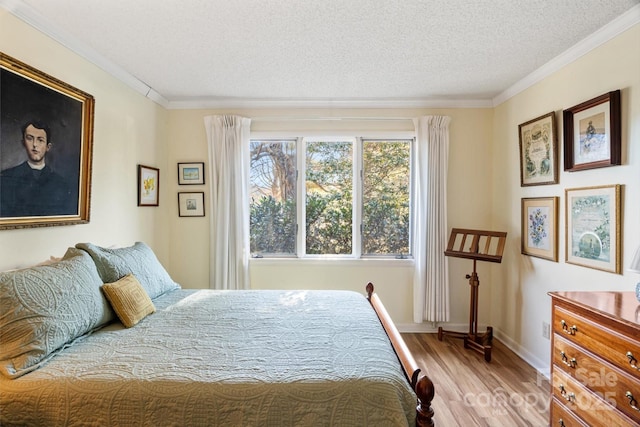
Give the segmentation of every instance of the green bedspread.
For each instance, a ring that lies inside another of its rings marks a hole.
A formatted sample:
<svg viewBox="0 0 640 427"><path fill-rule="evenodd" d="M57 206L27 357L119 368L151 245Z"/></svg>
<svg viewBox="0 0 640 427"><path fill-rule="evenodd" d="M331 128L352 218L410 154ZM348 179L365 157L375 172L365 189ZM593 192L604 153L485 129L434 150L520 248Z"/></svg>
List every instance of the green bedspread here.
<svg viewBox="0 0 640 427"><path fill-rule="evenodd" d="M124 329L120 323L114 323L77 341L37 370L14 380L0 378L0 425L13 425L190 426L414 426L416 398L408 385L392 347L373 310L363 295L346 291L241 291L175 290L154 300L157 311L132 328Z"/></svg>

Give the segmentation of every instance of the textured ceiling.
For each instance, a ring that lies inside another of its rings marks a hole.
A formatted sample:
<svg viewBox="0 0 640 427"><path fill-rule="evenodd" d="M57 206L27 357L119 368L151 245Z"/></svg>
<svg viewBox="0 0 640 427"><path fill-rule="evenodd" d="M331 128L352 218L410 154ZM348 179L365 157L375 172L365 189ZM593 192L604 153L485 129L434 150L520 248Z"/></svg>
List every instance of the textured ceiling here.
<svg viewBox="0 0 640 427"><path fill-rule="evenodd" d="M439 0L225 0L1 0L0 5L46 28L46 32L75 50L121 68L169 102L224 99L247 100L406 100L427 99L490 100L615 19L639 4L640 0Z"/></svg>

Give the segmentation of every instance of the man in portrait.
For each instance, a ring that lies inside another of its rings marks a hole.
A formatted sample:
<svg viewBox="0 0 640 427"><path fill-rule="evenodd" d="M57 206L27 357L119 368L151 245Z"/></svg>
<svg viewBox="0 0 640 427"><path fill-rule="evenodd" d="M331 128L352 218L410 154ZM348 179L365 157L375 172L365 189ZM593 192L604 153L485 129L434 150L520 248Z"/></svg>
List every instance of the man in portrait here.
<svg viewBox="0 0 640 427"><path fill-rule="evenodd" d="M0 171L0 217L19 217L63 215L74 214L77 210L77 200L66 180L47 163L47 154L54 146L50 128L45 123L35 120L27 120L22 127L22 137L20 142L26 155L26 159L16 166L10 167Z"/></svg>

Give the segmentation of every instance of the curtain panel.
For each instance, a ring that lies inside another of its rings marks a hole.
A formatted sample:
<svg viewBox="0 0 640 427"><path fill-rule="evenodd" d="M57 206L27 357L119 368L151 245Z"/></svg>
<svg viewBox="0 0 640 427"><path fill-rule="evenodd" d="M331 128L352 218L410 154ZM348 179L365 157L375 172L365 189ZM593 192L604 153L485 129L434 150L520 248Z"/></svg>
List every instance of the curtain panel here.
<svg viewBox="0 0 640 427"><path fill-rule="evenodd" d="M210 289L249 289L249 205L248 196L250 119L232 115L213 115L204 118L208 144L210 196L209 200L210 224Z"/></svg>
<svg viewBox="0 0 640 427"><path fill-rule="evenodd" d="M414 322L420 323L424 321L435 322L449 322L450 313L448 262L444 254L447 243L447 180L449 145L449 130L450 116L422 116L413 120L416 131L415 157L416 177L413 188L414 250L415 267L413 284L414 292Z"/></svg>

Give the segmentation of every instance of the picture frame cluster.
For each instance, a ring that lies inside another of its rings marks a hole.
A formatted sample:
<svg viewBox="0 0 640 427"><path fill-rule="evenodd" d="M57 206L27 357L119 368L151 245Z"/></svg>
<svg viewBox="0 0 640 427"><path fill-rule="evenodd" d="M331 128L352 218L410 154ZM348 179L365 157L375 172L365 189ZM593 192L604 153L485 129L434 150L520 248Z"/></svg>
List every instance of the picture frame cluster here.
<svg viewBox="0 0 640 427"><path fill-rule="evenodd" d="M565 262L586 267L621 274L621 184L606 185L565 189ZM621 164L621 90L614 90L562 111L563 130L564 172L577 172ZM559 184L558 161L558 141L554 111L519 124L520 172L521 187ZM558 225L560 196L554 195L547 197L525 197L521 199L521 254L558 262Z"/></svg>
<svg viewBox="0 0 640 427"><path fill-rule="evenodd" d="M192 191L190 192L178 192L178 213L179 217L205 217L204 191ZM184 162L177 164L178 168L178 185L205 185L204 162Z"/></svg>

